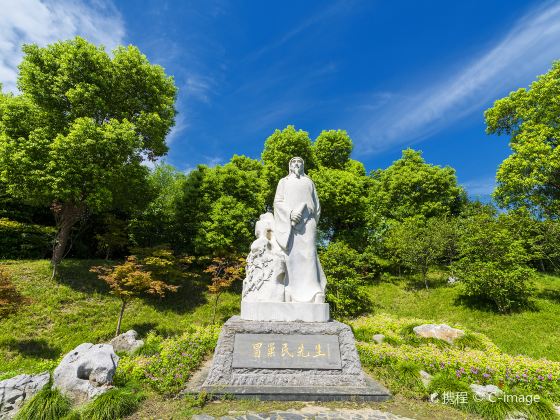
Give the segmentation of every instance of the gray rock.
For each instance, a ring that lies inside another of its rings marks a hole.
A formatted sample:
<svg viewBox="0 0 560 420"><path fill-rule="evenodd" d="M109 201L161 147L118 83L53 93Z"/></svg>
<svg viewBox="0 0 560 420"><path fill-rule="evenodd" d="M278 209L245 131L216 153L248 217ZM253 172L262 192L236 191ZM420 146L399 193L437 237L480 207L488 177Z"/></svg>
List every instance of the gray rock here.
<svg viewBox="0 0 560 420"><path fill-rule="evenodd" d="M378 344L379 344L383 343L385 339L385 335L381 334L375 334L374 336L373 334L372 341L373 341Z"/></svg>
<svg viewBox="0 0 560 420"><path fill-rule="evenodd" d="M61 362L54 372L54 387L60 390L63 394L68 396L74 403L79 404L85 402L94 397L105 392L111 388L112 380L118 364L119 358L115 353L112 346L108 344L99 344L83 343L64 356Z"/></svg>
<svg viewBox="0 0 560 420"><path fill-rule="evenodd" d="M137 340L138 334L135 330L130 330L112 339L109 344L112 345L115 352L123 352L132 353L136 350L144 345L144 340Z"/></svg>
<svg viewBox="0 0 560 420"><path fill-rule="evenodd" d="M451 327L445 324L422 324L424 325L417 326L413 328L414 333L419 337L428 338L435 338L443 340L447 342L452 343L456 339L463 336L465 334L462 330Z"/></svg>
<svg viewBox="0 0 560 420"><path fill-rule="evenodd" d="M31 398L48 384L50 379L50 372L45 372L35 375L22 374L0 382L0 419L8 419L13 418L24 402Z"/></svg>
<svg viewBox="0 0 560 420"><path fill-rule="evenodd" d="M449 276L447 282L449 285L453 285L457 283L459 280L459 279L453 276Z"/></svg>
<svg viewBox="0 0 560 420"><path fill-rule="evenodd" d="M426 388L428 388L433 378L434 377L427 372L423 370L420 370L421 381Z"/></svg>
<svg viewBox="0 0 560 420"><path fill-rule="evenodd" d="M495 385L485 385L471 384L470 387L474 394L480 399L490 400L491 397L495 397L503 394L503 391Z"/></svg>

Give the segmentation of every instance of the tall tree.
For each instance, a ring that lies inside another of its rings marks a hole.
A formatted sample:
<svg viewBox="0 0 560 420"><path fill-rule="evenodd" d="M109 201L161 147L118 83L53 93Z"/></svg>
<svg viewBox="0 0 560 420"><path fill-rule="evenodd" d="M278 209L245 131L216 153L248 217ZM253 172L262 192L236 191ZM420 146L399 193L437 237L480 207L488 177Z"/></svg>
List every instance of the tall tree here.
<svg viewBox="0 0 560 420"><path fill-rule="evenodd" d="M426 163L422 157L421 152L406 148L402 153L402 157L385 170L377 170L372 174L373 182L370 199L372 218L381 216L390 219L401 220L418 215L427 217L458 214L466 201L466 195L462 187L458 186L455 170L450 167L441 167Z"/></svg>
<svg viewBox="0 0 560 420"><path fill-rule="evenodd" d="M345 130L323 130L316 140L313 147L317 164L324 167L336 169L344 169L350 158L350 155L353 149L353 145L352 141Z"/></svg>
<svg viewBox="0 0 560 420"><path fill-rule="evenodd" d="M0 177L6 184L8 193L37 204L50 205L56 219L58 229L52 259L54 270L65 254L72 228L88 211L101 211L116 206L131 206L142 197L148 170L141 162L145 159L154 159L166 153L165 137L174 123L176 89L173 79L165 74L162 67L150 64L145 56L134 46L120 47L114 50L112 58L102 47L97 47L77 36L72 40L54 43L45 47L25 44L18 82L21 95L4 97L0 104Z"/></svg>
<svg viewBox="0 0 560 420"><path fill-rule="evenodd" d="M488 134L508 135L510 139L510 146L513 152L500 166L497 173L497 186L494 195L500 206L512 208L526 207L539 217L558 218L560 213L560 129L560 61L556 61L549 72L540 76L531 85L529 89L522 88L495 102L493 107L484 112Z"/></svg>
<svg viewBox="0 0 560 420"><path fill-rule="evenodd" d="M307 172L315 167L315 160L311 141L307 132L300 130L296 130L294 126L290 125L281 131L277 129L273 134L266 139L261 157L264 164L264 173L267 180L268 189L266 196L266 202L271 208L274 197L276 187L280 179L288 174L288 165L291 158L297 156L303 158L305 165L305 171Z"/></svg>

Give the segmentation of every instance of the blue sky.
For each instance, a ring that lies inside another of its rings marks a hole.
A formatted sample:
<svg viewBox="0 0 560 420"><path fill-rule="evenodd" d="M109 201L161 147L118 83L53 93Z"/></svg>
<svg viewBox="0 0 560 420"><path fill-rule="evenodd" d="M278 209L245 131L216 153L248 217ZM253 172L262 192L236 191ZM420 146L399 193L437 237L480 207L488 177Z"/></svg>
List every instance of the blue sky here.
<svg viewBox="0 0 560 420"><path fill-rule="evenodd" d="M153 63L161 64L176 81L179 88L177 124L169 138L170 152L165 161L186 172L200 163L211 164L226 163L233 154L244 154L258 159L265 139L276 129L291 124L310 133L313 139L324 129L346 129L356 144L353 157L365 163L367 170L388 167L407 146L422 150L427 162L455 167L459 180L472 196L486 196L492 191L497 166L509 153L507 139L487 136L484 131L483 112L495 100L520 87L526 86L539 74L546 72L553 60L560 59L560 3L521 1L315 1L156 1L0 0L0 80L8 90L15 90L15 75L22 42L46 43L78 34L110 48L123 43L137 45Z"/></svg>

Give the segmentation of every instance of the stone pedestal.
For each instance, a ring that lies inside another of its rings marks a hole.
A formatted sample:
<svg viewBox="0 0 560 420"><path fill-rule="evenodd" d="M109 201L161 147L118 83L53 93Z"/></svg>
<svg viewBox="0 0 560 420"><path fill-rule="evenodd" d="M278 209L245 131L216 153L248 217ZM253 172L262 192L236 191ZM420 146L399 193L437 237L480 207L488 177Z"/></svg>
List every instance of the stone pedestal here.
<svg viewBox="0 0 560 420"><path fill-rule="evenodd" d="M241 317L243 320L264 321L304 322L326 322L330 320L329 304L325 303L308 303L286 302L260 302L242 301L241 306Z"/></svg>
<svg viewBox="0 0 560 420"><path fill-rule="evenodd" d="M231 318L225 323L220 335L211 367L201 389L214 395L228 395L237 398L253 398L267 400L298 400L321 401L336 400L381 401L391 398L389 391L369 378L363 373L350 327L337 321L321 322L268 322L244 320L236 316Z"/></svg>

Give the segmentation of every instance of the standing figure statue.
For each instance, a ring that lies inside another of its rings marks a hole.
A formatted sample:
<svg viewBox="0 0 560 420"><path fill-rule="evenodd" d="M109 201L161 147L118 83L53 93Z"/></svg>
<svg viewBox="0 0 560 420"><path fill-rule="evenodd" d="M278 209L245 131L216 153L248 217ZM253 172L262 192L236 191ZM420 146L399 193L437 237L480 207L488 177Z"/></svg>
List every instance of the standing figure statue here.
<svg viewBox="0 0 560 420"><path fill-rule="evenodd" d="M314 182L304 173L304 160L299 157L293 157L289 163L289 174L279 181L274 200L274 236L281 249L285 252L287 273L285 281L285 302L324 303L326 279L317 255L316 242L317 225L320 215L320 206Z"/></svg>

